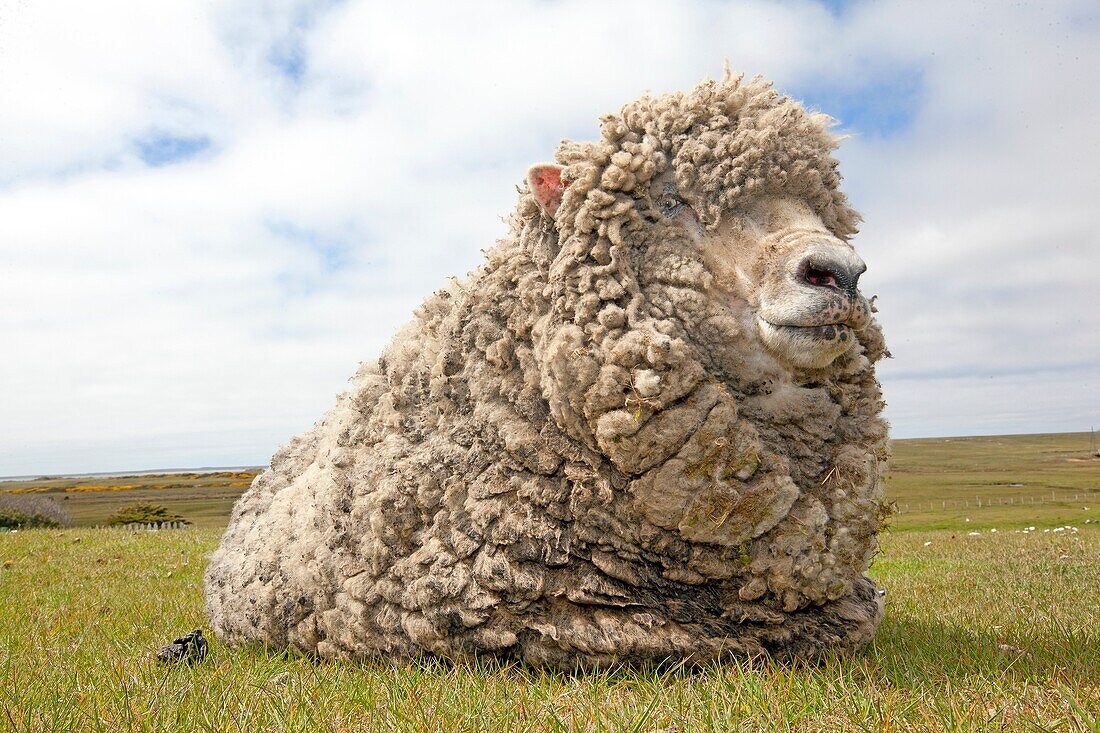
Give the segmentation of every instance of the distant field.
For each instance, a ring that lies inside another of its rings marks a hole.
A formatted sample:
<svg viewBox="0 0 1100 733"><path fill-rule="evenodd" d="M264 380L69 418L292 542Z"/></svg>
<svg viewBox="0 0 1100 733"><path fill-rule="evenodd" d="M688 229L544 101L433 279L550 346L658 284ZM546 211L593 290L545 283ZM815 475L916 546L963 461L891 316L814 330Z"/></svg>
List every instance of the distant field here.
<svg viewBox="0 0 1100 733"><path fill-rule="evenodd" d="M51 478L0 482L0 493L32 493L51 497L60 501L72 516L75 526L89 526L103 524L109 516L119 508L133 503L144 502L167 506L199 527L221 527L226 524L233 504L251 483L258 471L225 471L227 472L145 474L136 476L96 477L73 479Z"/></svg>
<svg viewBox="0 0 1100 733"><path fill-rule="evenodd" d="M1100 522L1100 459L1092 455L1089 433L922 439L895 441L886 483L889 497L897 503L900 512L891 519L894 529L971 527L1019 528L1021 524L1044 526L1082 522L1087 518Z"/></svg>
<svg viewBox="0 0 1100 733"><path fill-rule="evenodd" d="M1049 526L1091 518L1100 522L1100 460L1091 456L1089 433L925 439L895 441L887 483L888 496L897 503L899 512L891 521L895 529L959 527L970 517L972 527L1016 526L1024 522ZM39 479L24 481L0 482L0 492L40 492L62 501L80 527L100 524L120 506L142 501L165 505L201 527L224 527L235 499L249 486L257 471L236 471L212 473L184 473L75 479Z"/></svg>

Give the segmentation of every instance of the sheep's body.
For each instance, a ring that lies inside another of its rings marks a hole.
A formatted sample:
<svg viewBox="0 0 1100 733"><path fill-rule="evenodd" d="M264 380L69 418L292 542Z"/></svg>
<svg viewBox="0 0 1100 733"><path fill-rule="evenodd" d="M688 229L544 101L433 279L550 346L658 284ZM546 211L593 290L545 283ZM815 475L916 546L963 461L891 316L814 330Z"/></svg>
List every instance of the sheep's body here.
<svg viewBox="0 0 1100 733"><path fill-rule="evenodd" d="M377 363L366 363L326 417L279 452L239 502L207 574L207 605L214 630L223 640L293 648L325 657L428 653L452 657L489 652L557 666L769 653L798 656L859 647L871 638L883 611L877 590L865 576L884 511L880 475L887 433L872 365L885 351L877 326L869 324L849 350L825 369L796 370L763 352L749 306L713 297L712 278L691 241L644 212L636 191L663 171L672 172L713 223L745 196L791 195L808 202L831 232L846 239L857 221L840 192L825 124L757 82L726 78L682 95L641 99L605 123L602 142L564 145L559 152L570 182L555 226L529 193L521 196L512 231L471 278L431 295Z"/></svg>

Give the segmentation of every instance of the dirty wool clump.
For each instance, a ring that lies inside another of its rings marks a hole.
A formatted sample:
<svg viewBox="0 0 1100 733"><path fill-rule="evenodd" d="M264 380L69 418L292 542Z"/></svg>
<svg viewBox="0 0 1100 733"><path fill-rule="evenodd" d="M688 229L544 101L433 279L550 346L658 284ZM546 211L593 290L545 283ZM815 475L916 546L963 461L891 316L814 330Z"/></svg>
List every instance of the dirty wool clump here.
<svg viewBox="0 0 1100 733"><path fill-rule="evenodd" d="M855 314L852 326L823 326L841 350L826 363L803 364L765 339L757 284L778 277L770 261L805 232L846 249L859 219L840 191L829 118L808 112L763 81L728 75L684 93L643 97L603 120L600 141L562 143L553 164L534 170L511 218L511 234L488 253L484 266L428 298L377 361L365 363L328 415L277 453L239 502L206 574L207 608L215 634L231 644L254 642L330 658L429 653L454 658L487 653L558 667L769 654L789 658L856 649L871 638L883 612L879 593L865 575L886 510L881 481L887 434L873 364L887 353L869 304L827 263L808 272L800 293L819 294ZM762 242L756 260L728 272L710 264L754 237ZM787 227L769 205L778 200L813 224Z"/></svg>

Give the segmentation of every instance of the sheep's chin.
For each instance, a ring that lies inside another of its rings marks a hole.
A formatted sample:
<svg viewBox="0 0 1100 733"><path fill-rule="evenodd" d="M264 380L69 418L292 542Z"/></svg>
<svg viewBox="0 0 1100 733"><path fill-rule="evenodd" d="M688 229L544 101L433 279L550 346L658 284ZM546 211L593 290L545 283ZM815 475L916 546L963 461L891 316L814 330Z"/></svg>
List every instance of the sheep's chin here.
<svg viewBox="0 0 1100 733"><path fill-rule="evenodd" d="M851 328L843 324L835 324L815 326L776 325L758 317L758 329L763 342L770 352L782 360L797 368L816 369L827 367L838 357L850 348L855 339Z"/></svg>

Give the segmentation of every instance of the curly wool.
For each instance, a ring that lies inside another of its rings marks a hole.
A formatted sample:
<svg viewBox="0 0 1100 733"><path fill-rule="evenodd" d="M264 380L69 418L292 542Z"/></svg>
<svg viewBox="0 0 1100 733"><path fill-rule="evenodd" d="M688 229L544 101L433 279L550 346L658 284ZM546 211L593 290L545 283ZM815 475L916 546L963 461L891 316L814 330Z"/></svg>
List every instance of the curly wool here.
<svg viewBox="0 0 1100 733"><path fill-rule="evenodd" d="M850 238L859 220L842 193L828 117L809 113L761 80L728 76L685 93L642 98L603 120L601 141L563 143L557 153L568 187L554 221L525 190L511 219L511 235L492 250L480 270L430 296L375 363L366 363L326 417L281 450L240 500L206 575L207 607L215 634L231 643L257 642L327 657L429 653L452 658L490 653L558 667L770 653L789 658L858 648L872 637L883 610L874 585L865 575L885 512L881 481L887 434L873 365L886 351L877 324L858 332L859 344L824 370L793 371L765 353L745 304L715 303L697 245L645 213L645 192L655 177L669 172L709 228L752 196L787 195L806 200L836 237Z"/></svg>

